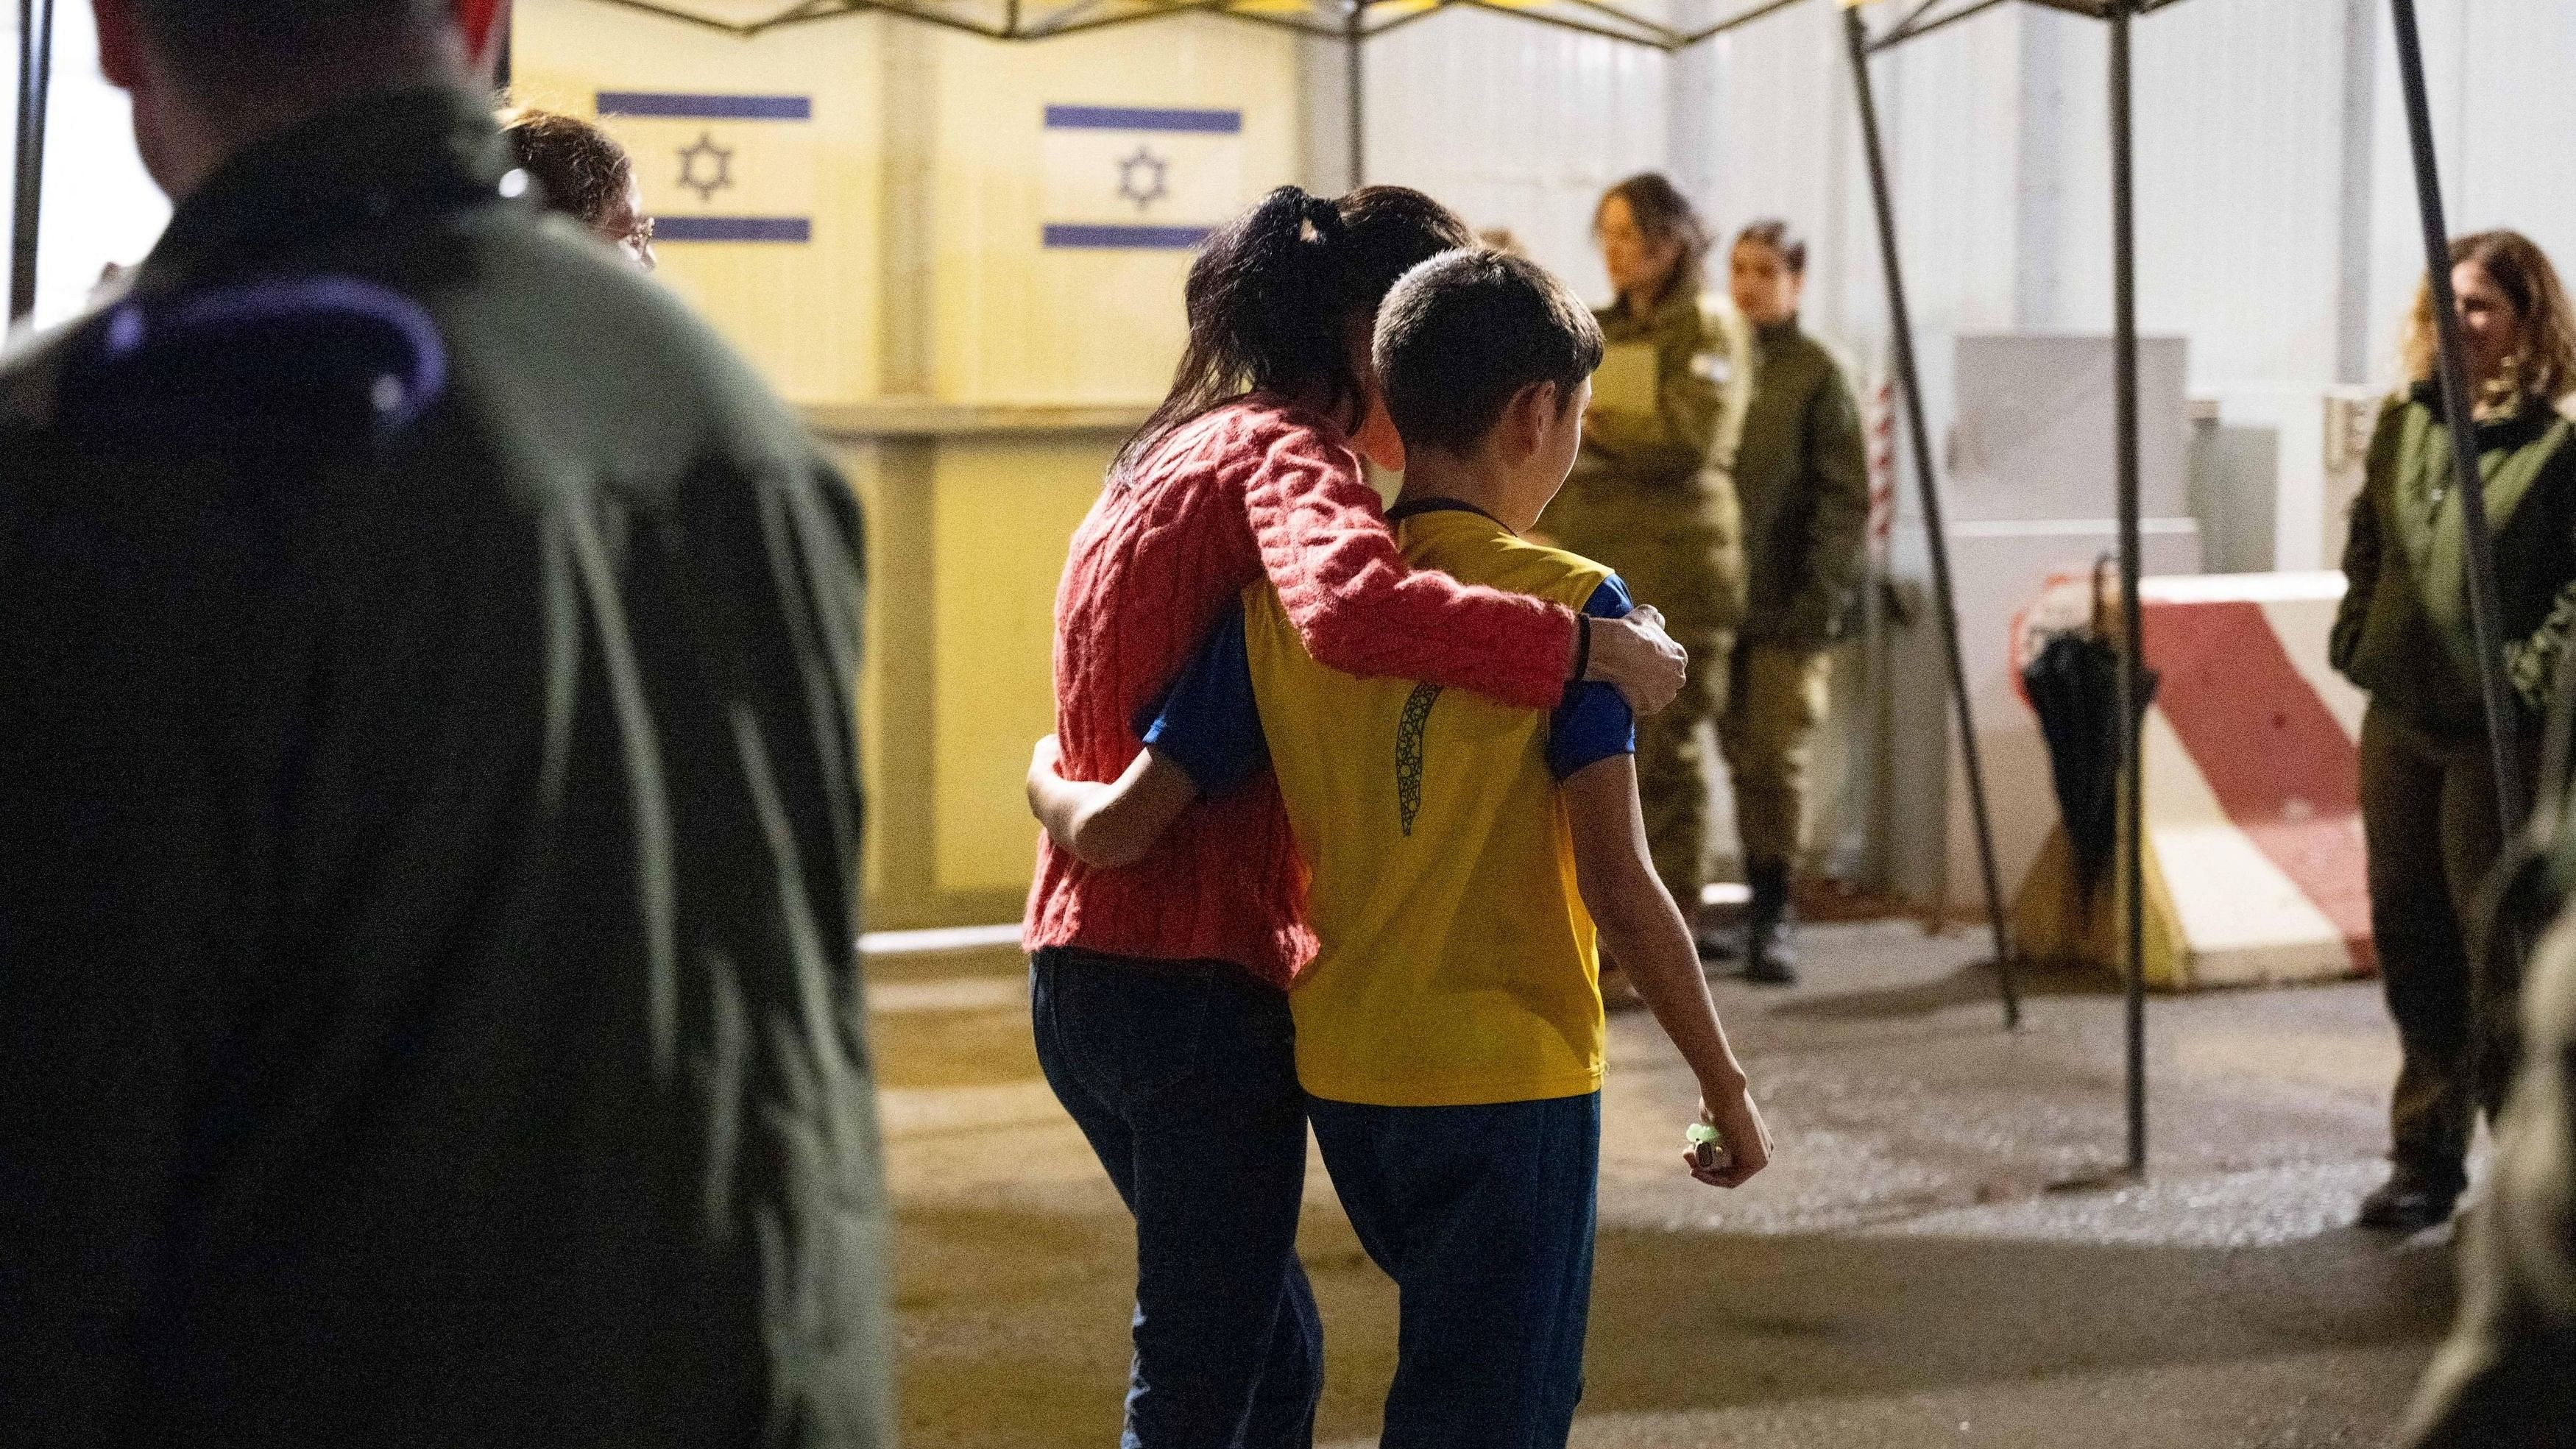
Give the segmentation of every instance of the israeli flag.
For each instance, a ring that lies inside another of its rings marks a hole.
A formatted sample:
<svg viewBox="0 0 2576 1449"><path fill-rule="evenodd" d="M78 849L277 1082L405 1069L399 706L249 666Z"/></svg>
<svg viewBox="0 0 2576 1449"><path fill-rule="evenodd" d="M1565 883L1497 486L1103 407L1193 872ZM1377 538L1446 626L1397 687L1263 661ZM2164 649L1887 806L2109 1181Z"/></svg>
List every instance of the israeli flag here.
<svg viewBox="0 0 2576 1449"><path fill-rule="evenodd" d="M646 210L655 215L657 243L810 243L812 236L819 160L813 136L811 99L807 96L601 91L595 99L600 122L632 153L645 191Z"/></svg>
<svg viewBox="0 0 2576 1449"><path fill-rule="evenodd" d="M1043 243L1047 248L1109 250L1191 250L1245 205L1242 110L1055 104L1044 107L1043 152L1045 179Z"/></svg>

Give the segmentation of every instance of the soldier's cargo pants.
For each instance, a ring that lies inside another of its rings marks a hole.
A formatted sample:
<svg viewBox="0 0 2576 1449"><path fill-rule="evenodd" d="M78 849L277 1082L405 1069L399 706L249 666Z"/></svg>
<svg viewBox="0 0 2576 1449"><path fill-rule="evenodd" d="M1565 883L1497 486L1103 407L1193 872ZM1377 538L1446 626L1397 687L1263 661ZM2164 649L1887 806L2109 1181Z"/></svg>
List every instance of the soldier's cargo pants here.
<svg viewBox="0 0 2576 1449"><path fill-rule="evenodd" d="M2478 895L2499 856L2501 839L2487 741L2480 734L2454 739L2427 734L2374 702L2365 713L2359 748L2360 800L2365 831L2373 934L2385 995L2400 1036L2401 1066L2391 1102L2392 1161L2437 1185L2459 1188L2476 1111L2499 1111L2514 1068L2520 978L2511 949L2489 951L2477 910Z"/></svg>
<svg viewBox="0 0 2576 1449"><path fill-rule="evenodd" d="M1676 641L1691 652L1683 691L1667 709L1638 723L1636 760L1642 815L1654 868L1687 917L1696 908L1707 880L1709 785L1703 727L1714 722L1722 709L1731 637L1722 632L1670 630Z"/></svg>
<svg viewBox="0 0 2576 1449"><path fill-rule="evenodd" d="M1709 878L1707 840L1710 798L1703 727L1715 721L1724 705L1733 624L1741 613L1742 577L1732 496L1576 477L1540 525L1558 545L1617 571L1635 602L1661 610L1671 637L1691 654L1684 690L1662 713L1639 721L1636 764L1644 823L1655 870L1687 916Z"/></svg>
<svg viewBox="0 0 2576 1449"><path fill-rule="evenodd" d="M1808 782L1815 732L1826 714L1831 658L1827 652L1748 640L1735 644L1717 734L1730 772L1739 836L1746 865L1795 864L1806 847L1808 830Z"/></svg>

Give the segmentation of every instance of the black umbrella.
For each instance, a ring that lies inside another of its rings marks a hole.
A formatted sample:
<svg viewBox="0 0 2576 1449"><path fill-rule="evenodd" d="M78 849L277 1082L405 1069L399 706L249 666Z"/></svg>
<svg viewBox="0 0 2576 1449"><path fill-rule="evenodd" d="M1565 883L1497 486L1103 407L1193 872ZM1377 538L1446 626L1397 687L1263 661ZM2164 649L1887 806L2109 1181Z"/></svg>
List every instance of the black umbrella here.
<svg viewBox="0 0 2576 1449"><path fill-rule="evenodd" d="M2102 623L2098 565L2093 628L2054 634L2022 672L2025 691L2039 719L2048 750L2053 780L2079 880L2089 898L2115 855L2121 740L2118 704L2120 659ZM2159 675L2142 667L2136 710L2141 720L2155 695Z"/></svg>

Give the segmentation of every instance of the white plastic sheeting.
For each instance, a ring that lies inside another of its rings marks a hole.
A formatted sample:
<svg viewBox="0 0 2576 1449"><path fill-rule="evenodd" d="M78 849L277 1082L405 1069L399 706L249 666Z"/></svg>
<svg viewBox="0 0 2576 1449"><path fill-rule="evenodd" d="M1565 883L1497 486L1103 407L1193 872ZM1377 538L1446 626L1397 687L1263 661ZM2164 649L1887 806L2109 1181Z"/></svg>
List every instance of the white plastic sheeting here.
<svg viewBox="0 0 2576 1449"><path fill-rule="evenodd" d="M92 8L81 0L57 0L55 43L35 325L42 328L81 312L108 262L130 264L141 259L166 222L170 210L136 157L126 98L99 75ZM0 33L8 37L4 66L13 95L16 87L16 8L0 13ZM0 166L0 216L14 203L14 174ZM14 119L0 116L0 135L14 154Z"/></svg>
<svg viewBox="0 0 2576 1449"><path fill-rule="evenodd" d="M1368 181L1413 185L1438 196L1479 227L1506 227L1540 261L1571 279L1588 295L1606 301L1609 287L1589 241L1592 210L1601 192L1624 176L1668 163L1666 56L1651 49L1570 33L1491 13L1461 12L1430 19L1370 43L1364 56Z"/></svg>
<svg viewBox="0 0 2576 1449"><path fill-rule="evenodd" d="M2195 388L2206 395L2335 384L2347 325L2366 327L2364 382L2390 379L2398 320L2421 268L2385 0L2191 0L2137 23L2141 326L2191 337ZM1374 45L1366 61L1370 178L1424 185L1486 224L1507 226L1596 296L1606 289L1584 233L1598 189L1635 168L1668 166L1725 230L1767 213L1794 217L1814 243L1810 314L1817 328L1869 356L1884 328L1835 8L1815 0L1714 40L1697 64L1480 14L1437 17ZM1946 416L1948 335L2010 326L2103 330L2109 323L2106 43L2100 24L2032 7L2008 5L1877 59L1934 414ZM2461 230L2513 224L2576 264L2576 190L2557 185L2564 136L2576 135L2576 7L2563 0L2419 0L2451 212ZM2346 117L2356 110L2369 124L2353 166ZM2370 73L2353 74L2355 23Z"/></svg>

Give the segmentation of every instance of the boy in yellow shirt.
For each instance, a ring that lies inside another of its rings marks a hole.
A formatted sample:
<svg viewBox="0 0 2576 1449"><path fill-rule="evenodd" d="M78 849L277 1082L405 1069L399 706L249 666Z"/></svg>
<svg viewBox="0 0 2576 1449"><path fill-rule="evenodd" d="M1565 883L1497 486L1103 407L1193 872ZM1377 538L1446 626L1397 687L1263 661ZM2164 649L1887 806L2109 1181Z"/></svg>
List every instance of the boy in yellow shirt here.
<svg viewBox="0 0 2576 1449"><path fill-rule="evenodd" d="M1308 658L1269 585L1260 584L1184 672L1145 735L1149 749L1118 783L1080 784L1033 772L1032 802L1060 845L1099 865L1132 862L1194 797L1226 793L1273 767L1310 880L1309 909L1321 949L1292 992L1299 1074L1328 1169L1364 1247L1402 1289L1400 1360L1380 1441L1388 1449L1563 1446L1578 1398L1592 1264L1604 1035L1595 924L1697 1077L1721 1146L1690 1156L1700 1180L1731 1188L1763 1168L1771 1144L1710 1001L1687 926L1650 862L1635 785L1633 720L1614 690L1579 684L1544 717L1414 683L1343 676ZM1390 514L1411 564L1614 617L1629 612L1625 588L1601 565L1521 540L1567 476L1602 340L1588 311L1537 265L1488 251L1459 251L1428 261L1402 280L1383 305L1374 347L1387 407L1409 454L1404 490Z"/></svg>

